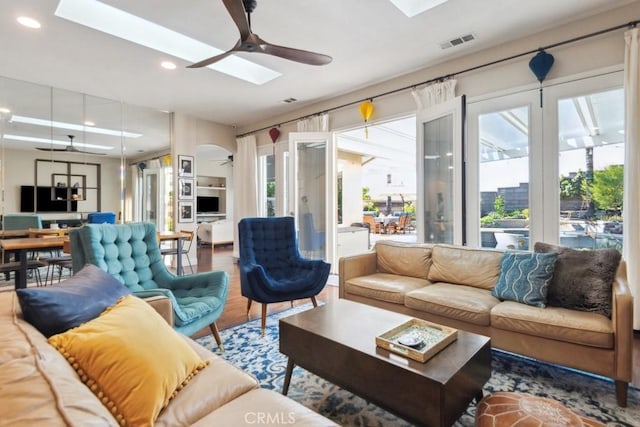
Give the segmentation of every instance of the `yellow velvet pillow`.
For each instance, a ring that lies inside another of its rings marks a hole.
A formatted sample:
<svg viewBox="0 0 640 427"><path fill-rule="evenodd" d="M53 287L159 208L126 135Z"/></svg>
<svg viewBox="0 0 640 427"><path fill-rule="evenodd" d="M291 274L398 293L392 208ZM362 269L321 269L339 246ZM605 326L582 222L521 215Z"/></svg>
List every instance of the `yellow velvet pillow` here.
<svg viewBox="0 0 640 427"><path fill-rule="evenodd" d="M174 331L152 307L137 297L129 295L123 297L114 305L103 312L99 317L63 333L50 337L48 341L68 360L83 381L112 413L121 425L140 426L152 426L160 412L196 373L207 365L178 333Z"/></svg>

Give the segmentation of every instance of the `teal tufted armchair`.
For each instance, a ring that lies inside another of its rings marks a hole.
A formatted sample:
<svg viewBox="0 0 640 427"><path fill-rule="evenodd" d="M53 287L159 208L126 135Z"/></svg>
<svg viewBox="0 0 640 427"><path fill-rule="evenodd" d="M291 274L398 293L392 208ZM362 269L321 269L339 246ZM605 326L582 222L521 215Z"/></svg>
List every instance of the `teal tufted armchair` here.
<svg viewBox="0 0 640 427"><path fill-rule="evenodd" d="M79 271L87 263L94 264L123 282L134 294L143 297L161 294L166 296L171 300L174 311L174 327L177 331L189 336L209 325L219 347L223 348L215 321L220 316L226 302L228 287L228 274L223 271L204 272L190 275L176 276L167 270L160 253L155 225L151 223L130 223L128 224L89 224L70 231L71 252L74 271Z"/></svg>

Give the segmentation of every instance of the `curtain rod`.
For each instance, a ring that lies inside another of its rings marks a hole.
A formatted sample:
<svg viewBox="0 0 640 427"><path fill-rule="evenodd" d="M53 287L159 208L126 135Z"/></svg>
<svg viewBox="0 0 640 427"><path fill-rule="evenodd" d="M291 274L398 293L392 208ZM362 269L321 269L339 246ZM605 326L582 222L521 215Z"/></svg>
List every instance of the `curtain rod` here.
<svg viewBox="0 0 640 427"><path fill-rule="evenodd" d="M535 53L539 51L550 49L604 34L610 32L626 28L634 28L640 23L640 19L622 24L569 39L503 58L444 75L439 77L433 78L407 86L390 90L379 94L346 103L317 112L264 127L237 135L237 138L242 137L269 129L273 127L278 127L314 116L323 114L355 105L367 100L373 101L373 99L378 98L397 93L431 83L444 81L458 75L474 71Z"/></svg>

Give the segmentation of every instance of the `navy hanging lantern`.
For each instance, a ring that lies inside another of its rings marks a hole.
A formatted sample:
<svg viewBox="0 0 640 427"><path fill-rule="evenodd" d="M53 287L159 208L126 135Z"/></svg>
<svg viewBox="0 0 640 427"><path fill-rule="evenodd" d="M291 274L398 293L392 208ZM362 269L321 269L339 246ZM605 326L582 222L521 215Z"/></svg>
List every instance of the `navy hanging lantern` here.
<svg viewBox="0 0 640 427"><path fill-rule="evenodd" d="M553 65L554 61L554 57L550 54L541 49L529 62L529 67L536 77L540 83L540 105L542 108L542 83L546 77Z"/></svg>

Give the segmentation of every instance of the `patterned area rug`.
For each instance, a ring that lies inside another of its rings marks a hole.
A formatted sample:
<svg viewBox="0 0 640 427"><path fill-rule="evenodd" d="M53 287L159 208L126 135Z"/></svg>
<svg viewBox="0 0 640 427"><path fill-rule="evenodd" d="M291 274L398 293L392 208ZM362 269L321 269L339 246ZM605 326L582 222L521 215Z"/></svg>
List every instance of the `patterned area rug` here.
<svg viewBox="0 0 640 427"><path fill-rule="evenodd" d="M484 388L485 394L494 391L508 391L528 393L557 400L578 413L598 420L609 426L640 426L640 390L630 388L627 409L616 406L614 384L607 380L546 364L498 351L492 351L492 376ZM260 337L260 319L221 331L225 351L222 357L258 378L262 387L281 392L286 368L287 358L279 352L278 337L278 319L311 308L309 303L268 317L266 336ZM293 373L288 396L343 426L408 426L412 425L378 407L296 366ZM470 427L474 425L475 406L473 402L454 426L459 427ZM206 336L196 340L207 348L217 351L212 336Z"/></svg>

